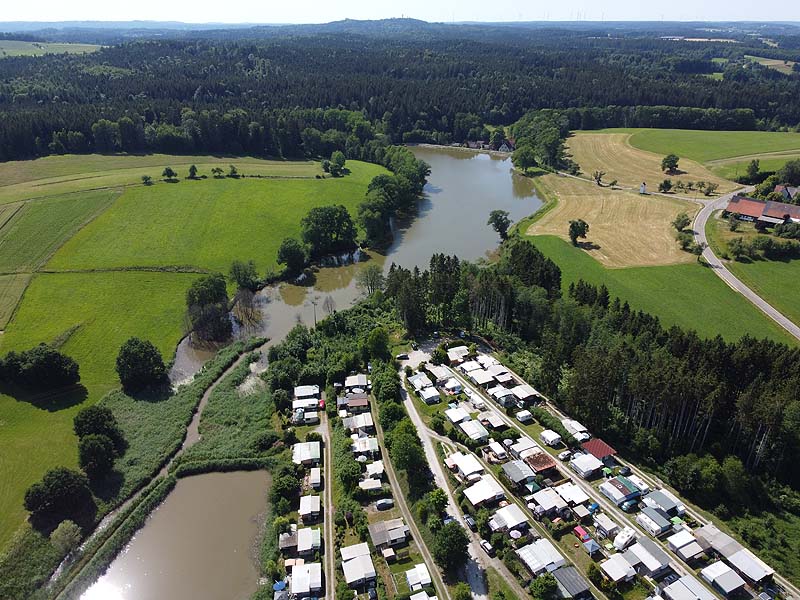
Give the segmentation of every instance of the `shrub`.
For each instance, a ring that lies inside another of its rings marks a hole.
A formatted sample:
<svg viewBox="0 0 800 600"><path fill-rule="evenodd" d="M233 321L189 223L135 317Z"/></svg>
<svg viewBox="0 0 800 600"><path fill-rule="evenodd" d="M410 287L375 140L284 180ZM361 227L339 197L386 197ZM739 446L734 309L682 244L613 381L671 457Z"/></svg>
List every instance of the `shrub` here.
<svg viewBox="0 0 800 600"><path fill-rule="evenodd" d="M80 543L82 537L82 533L80 528L77 524L70 520L64 520L58 526L50 535L50 540L52 544L61 555L66 555L77 547Z"/></svg>

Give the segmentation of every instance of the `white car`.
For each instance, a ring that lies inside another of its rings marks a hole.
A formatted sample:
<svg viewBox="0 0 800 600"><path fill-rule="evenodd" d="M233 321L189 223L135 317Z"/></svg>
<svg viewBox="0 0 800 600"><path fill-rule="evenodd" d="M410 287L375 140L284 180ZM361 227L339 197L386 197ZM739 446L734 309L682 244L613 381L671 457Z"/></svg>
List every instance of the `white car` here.
<svg viewBox="0 0 800 600"><path fill-rule="evenodd" d="M572 454L569 450L565 450L558 454L557 456L559 460L564 461L571 459L572 455Z"/></svg>

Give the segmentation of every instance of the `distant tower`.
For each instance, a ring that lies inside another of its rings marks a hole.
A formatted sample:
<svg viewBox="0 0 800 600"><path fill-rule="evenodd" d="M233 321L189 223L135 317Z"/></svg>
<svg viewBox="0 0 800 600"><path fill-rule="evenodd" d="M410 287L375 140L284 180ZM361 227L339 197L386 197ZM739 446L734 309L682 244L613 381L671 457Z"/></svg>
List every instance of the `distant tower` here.
<svg viewBox="0 0 800 600"><path fill-rule="evenodd" d="M642 182L640 186L639 193L643 195L646 194L647 194L646 182Z"/></svg>

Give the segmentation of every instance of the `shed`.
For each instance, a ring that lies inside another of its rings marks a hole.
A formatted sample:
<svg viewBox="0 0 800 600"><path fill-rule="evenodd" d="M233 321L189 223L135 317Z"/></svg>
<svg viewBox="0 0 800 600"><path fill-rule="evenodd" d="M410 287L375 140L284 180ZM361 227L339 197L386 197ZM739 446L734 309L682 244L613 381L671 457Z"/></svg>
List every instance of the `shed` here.
<svg viewBox="0 0 800 600"><path fill-rule="evenodd" d="M509 457L503 445L496 441L492 441L488 444L487 449L497 460L502 461L506 460Z"/></svg>
<svg viewBox="0 0 800 600"><path fill-rule="evenodd" d="M505 429L507 426L506 422L498 415L494 411L488 410L478 414L476 418L487 427L494 429Z"/></svg>
<svg viewBox="0 0 800 600"><path fill-rule="evenodd" d="M360 430L368 430L374 428L374 421L371 413L363 413L342 419L343 426L350 432L354 432Z"/></svg>
<svg viewBox="0 0 800 600"><path fill-rule="evenodd" d="M349 390L349 389L356 388L366 389L369 384L368 378L366 374L357 374L346 377L344 387Z"/></svg>
<svg viewBox="0 0 800 600"><path fill-rule="evenodd" d="M532 450L540 451L540 448L530 437L522 436L514 443L509 448L511 454L517 458L524 458L524 455Z"/></svg>
<svg viewBox="0 0 800 600"><path fill-rule="evenodd" d="M354 454L376 454L379 450L379 445L377 437L365 436L363 437L357 437L352 441L351 447Z"/></svg>
<svg viewBox="0 0 800 600"><path fill-rule="evenodd" d="M670 516L679 516L685 513L685 507L674 495L666 493L664 490L654 490L642 499L645 505L662 510L665 513Z"/></svg>
<svg viewBox="0 0 800 600"><path fill-rule="evenodd" d="M676 553L686 562L688 562L699 556L704 552L702 547L700 546L698 542L694 541L689 544L679 549Z"/></svg>
<svg viewBox="0 0 800 600"><path fill-rule="evenodd" d="M652 540L642 536L626 553L626 558L630 557L629 562L642 573L651 577L656 577L668 568L670 563L669 556Z"/></svg>
<svg viewBox="0 0 800 600"><path fill-rule="evenodd" d="M363 490L366 491L382 490L383 486L381 480L376 478L368 478L359 482L358 487Z"/></svg>
<svg viewBox="0 0 800 600"><path fill-rule="evenodd" d="M370 478L381 479L384 473L384 464L383 460L378 460L366 465L366 477Z"/></svg>
<svg viewBox="0 0 800 600"><path fill-rule="evenodd" d="M727 560L733 568L751 582L755 583L759 583L770 577L774 574L774 570L765 563L746 548L742 549L728 557Z"/></svg>
<svg viewBox="0 0 800 600"><path fill-rule="evenodd" d="M445 381L451 378L451 371L446 367L442 365L428 365L426 370L436 383L440 383Z"/></svg>
<svg viewBox="0 0 800 600"><path fill-rule="evenodd" d="M574 566L565 566L551 572L556 580L560 594L564 598L580 599L583 598L591 598L590 588L589 584L579 573Z"/></svg>

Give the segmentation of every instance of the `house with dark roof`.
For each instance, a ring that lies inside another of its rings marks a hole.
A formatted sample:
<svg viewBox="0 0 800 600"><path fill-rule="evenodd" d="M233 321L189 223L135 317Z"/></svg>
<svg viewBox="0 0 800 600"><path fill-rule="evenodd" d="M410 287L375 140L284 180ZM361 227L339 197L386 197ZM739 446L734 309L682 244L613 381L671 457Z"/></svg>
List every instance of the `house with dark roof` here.
<svg viewBox="0 0 800 600"><path fill-rule="evenodd" d="M561 597L567 599L572 599L577 600L585 598L592 598L589 583L579 573L575 567L571 566L564 566L552 572L553 577L555 578L558 585L558 590Z"/></svg>
<svg viewBox="0 0 800 600"><path fill-rule="evenodd" d="M781 202L767 201L762 215L761 220L776 224L789 221L800 222L800 206Z"/></svg>
<svg viewBox="0 0 800 600"><path fill-rule="evenodd" d="M785 200L790 201L794 200L800 192L800 187L785 185L775 185L774 191L781 194Z"/></svg>
<svg viewBox="0 0 800 600"><path fill-rule="evenodd" d="M504 475L515 487L521 487L535 479L535 474L533 470L525 461L519 460L515 460L504 464L503 463L502 470Z"/></svg>

